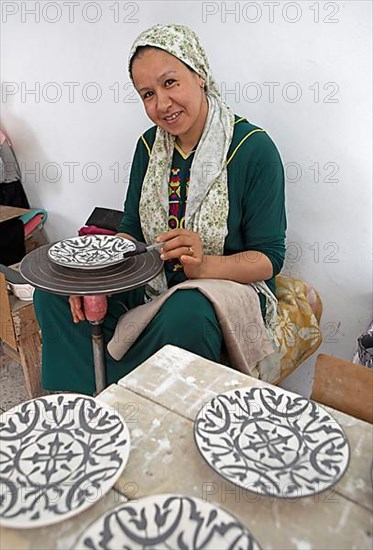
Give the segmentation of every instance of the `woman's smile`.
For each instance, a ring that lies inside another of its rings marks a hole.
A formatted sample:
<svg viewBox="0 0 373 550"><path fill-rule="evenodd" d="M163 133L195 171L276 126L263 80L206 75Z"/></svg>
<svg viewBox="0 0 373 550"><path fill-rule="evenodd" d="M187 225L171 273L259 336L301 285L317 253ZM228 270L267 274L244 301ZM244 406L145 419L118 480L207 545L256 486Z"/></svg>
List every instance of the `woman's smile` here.
<svg viewBox="0 0 373 550"><path fill-rule="evenodd" d="M182 112L181 111L177 111L171 115L166 116L164 119L167 123L172 125L174 123L178 120Z"/></svg>

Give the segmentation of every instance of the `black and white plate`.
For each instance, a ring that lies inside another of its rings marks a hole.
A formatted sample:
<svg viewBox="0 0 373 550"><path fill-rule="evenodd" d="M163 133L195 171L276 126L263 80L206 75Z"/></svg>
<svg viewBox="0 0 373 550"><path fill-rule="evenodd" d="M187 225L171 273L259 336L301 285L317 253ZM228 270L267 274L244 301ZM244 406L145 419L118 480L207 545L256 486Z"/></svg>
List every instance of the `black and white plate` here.
<svg viewBox="0 0 373 550"><path fill-rule="evenodd" d="M342 429L333 417L315 402L275 387L267 388L253 388L236 389L217 396L200 410L195 420L194 431L196 443L203 457L219 474L233 483L256 493L285 498L295 498L308 496L327 489L338 482L346 471L349 461L349 447L347 439Z"/></svg>
<svg viewBox="0 0 373 550"><path fill-rule="evenodd" d="M26 402L0 415L0 521L5 526L19 528L39 527L62 521L77 514L92 505L108 492L122 473L129 456L130 440L128 428L116 410L90 397L77 394L55 394Z"/></svg>
<svg viewBox="0 0 373 550"><path fill-rule="evenodd" d="M204 549L259 550L259 546L249 531L230 514L214 505L196 498L178 495L162 494L144 498L137 501L127 503L110 511L94 522L80 537L73 547L77 550L85 549L94 550L102 549L109 550L116 550L120 548L145 550L168 549Z"/></svg>
<svg viewBox="0 0 373 550"><path fill-rule="evenodd" d="M60 241L51 246L48 251L48 256L50 260L58 264L66 267L84 269L97 269L106 267L125 261L124 254L136 250L135 244L130 240L110 235L85 235L87 236L75 237Z"/></svg>

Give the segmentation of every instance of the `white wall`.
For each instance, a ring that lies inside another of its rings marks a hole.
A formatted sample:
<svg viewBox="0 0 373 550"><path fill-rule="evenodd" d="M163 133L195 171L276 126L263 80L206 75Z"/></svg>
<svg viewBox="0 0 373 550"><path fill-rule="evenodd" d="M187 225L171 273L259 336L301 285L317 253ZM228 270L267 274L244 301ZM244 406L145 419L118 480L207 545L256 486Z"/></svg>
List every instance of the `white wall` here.
<svg viewBox="0 0 373 550"><path fill-rule="evenodd" d="M48 209L47 233L52 240L74 235L96 205L121 209L127 185L129 165L137 137L149 125L141 105L128 86L126 59L131 42L142 30L155 23L176 22L190 25L200 36L206 48L217 80L221 83L227 100L238 114L265 128L277 144L287 168L288 252L285 273L309 280L319 291L325 304L322 327L325 338L322 351L348 358L354 354L356 337L363 332L371 319L371 184L372 116L371 109L372 73L371 36L372 4L368 1L323 2L225 2L172 1L117 2L113 1L95 2L41 2L2 2L2 98L1 103L2 125L13 141L24 175L24 184L32 206ZM69 174L69 163L76 163L74 175ZM26 10L40 12L40 21ZM93 164L97 163L101 176L94 182L97 172ZM53 102L56 92L61 93L60 100ZM270 97L270 82L276 83ZM98 90L102 96L92 103ZM36 88L36 95L25 92ZM224 8L234 12L226 15ZM115 166L120 168L115 178Z"/></svg>

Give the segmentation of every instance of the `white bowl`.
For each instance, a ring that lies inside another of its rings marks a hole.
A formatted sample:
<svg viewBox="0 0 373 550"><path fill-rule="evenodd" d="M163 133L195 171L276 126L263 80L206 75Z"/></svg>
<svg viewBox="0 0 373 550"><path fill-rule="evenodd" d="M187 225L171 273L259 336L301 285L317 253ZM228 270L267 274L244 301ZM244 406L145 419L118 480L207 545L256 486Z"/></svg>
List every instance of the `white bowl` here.
<svg viewBox="0 0 373 550"><path fill-rule="evenodd" d="M21 300L30 301L33 299L33 294L35 289L32 285L26 284L17 284L8 282L8 285L15 296Z"/></svg>

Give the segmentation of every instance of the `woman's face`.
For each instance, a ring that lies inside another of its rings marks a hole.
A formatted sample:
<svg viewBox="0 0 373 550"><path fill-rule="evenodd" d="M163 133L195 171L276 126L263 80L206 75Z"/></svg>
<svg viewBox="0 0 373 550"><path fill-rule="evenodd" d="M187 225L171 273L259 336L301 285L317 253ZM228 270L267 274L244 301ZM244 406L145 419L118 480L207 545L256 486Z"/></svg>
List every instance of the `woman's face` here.
<svg viewBox="0 0 373 550"><path fill-rule="evenodd" d="M132 75L135 86L143 101L147 115L154 124L161 127L171 134L180 137L181 144L193 140L197 142L202 133L208 110L207 102L203 87L203 80L194 72L190 70L177 58L162 50L153 48L149 48L142 51L139 57L135 58L132 64Z"/></svg>

